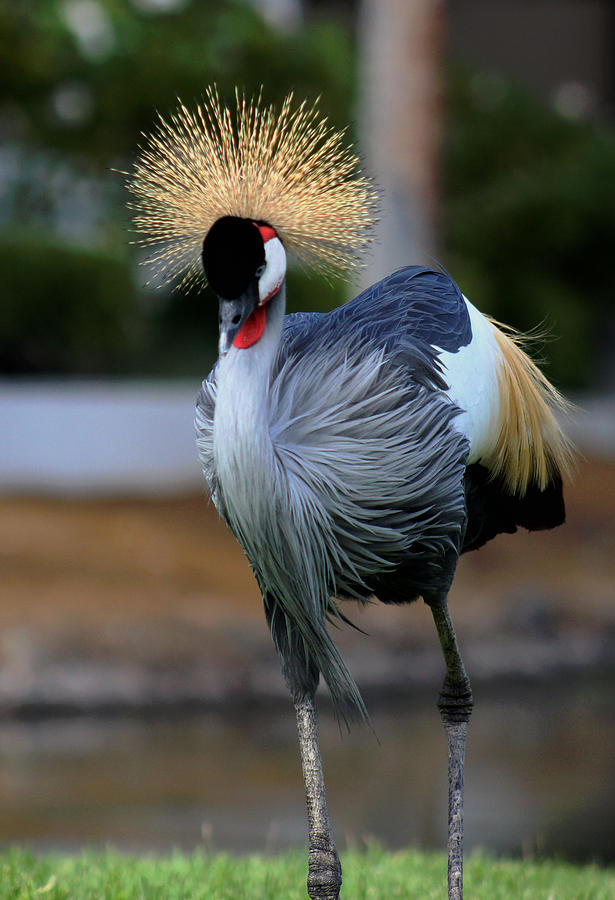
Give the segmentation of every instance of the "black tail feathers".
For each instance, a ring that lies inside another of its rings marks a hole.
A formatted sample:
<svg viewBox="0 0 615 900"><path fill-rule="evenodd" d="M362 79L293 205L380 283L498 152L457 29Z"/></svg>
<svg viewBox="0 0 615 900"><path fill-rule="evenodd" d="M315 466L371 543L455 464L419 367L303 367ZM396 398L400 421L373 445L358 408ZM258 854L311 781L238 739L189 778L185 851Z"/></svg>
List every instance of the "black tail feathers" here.
<svg viewBox="0 0 615 900"><path fill-rule="evenodd" d="M561 475L556 471L546 488L541 490L533 484L529 486L524 496L511 495L504 487L500 479L492 479L485 466L475 463L467 467L465 475L465 487L467 514L468 518L462 552L477 549L500 533L514 533L519 525L531 531L549 529L559 526L566 520Z"/></svg>

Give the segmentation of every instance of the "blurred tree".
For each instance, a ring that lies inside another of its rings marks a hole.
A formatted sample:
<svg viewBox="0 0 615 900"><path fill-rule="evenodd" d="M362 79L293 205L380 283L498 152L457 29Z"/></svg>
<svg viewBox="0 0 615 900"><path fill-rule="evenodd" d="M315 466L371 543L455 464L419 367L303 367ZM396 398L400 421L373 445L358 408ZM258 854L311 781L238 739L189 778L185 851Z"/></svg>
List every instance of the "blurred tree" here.
<svg viewBox="0 0 615 900"><path fill-rule="evenodd" d="M230 100L236 83L254 93L263 84L266 99L279 102L291 87L300 97L322 95L322 109L340 127L352 118L356 52L348 29L323 17L292 30L280 30L238 0L0 0L0 257L5 275L0 313L0 371L11 374L33 372L203 374L215 351L215 317L211 313L212 298L197 293L184 297L142 288L147 275L135 269L122 176L111 170L129 169L141 130L151 130L157 108L165 115L175 107L177 95L190 104L212 80ZM559 339L549 343L550 374L560 385L578 386L607 377L615 326L610 250L615 236L615 140L610 132L568 120L498 78L452 70L448 75L448 100L440 189L441 259L477 305L525 330L543 321ZM328 308L344 299L344 285L293 273L292 308Z"/></svg>
<svg viewBox="0 0 615 900"><path fill-rule="evenodd" d="M2 301L0 305L0 355L5 373L22 373L26 371L97 373L124 370L126 359L141 352L143 340L140 330L144 327L134 301L135 292L130 269L124 257L109 250L77 248L65 243L51 242L48 236L30 231L23 234L13 232L0 243L0 269L2 273Z"/></svg>
<svg viewBox="0 0 615 900"><path fill-rule="evenodd" d="M134 273L134 253L127 251L129 224L122 176L112 170L128 170L141 132L151 130L158 109L163 115L175 109L178 97L191 104L212 80L232 103L235 84L254 94L264 85L265 100L279 103L291 87L301 97L322 95L321 108L337 125L346 125L353 90L351 41L344 28L322 20L294 31L279 31L250 5L233 0L15 0L0 0L0 53L4 62L0 86L0 181L0 259L8 265L3 314L0 320L0 372L203 372L216 348L212 332L217 323L198 295L179 299L167 291L153 292L139 287L147 276ZM319 281L315 293L326 307L342 298L342 285ZM305 289L296 293L305 300Z"/></svg>
<svg viewBox="0 0 615 900"><path fill-rule="evenodd" d="M443 165L443 239L448 267L479 307L525 331L541 324L557 338L548 343L549 374L560 384L576 388L591 381L607 384L615 329L615 274L609 258L615 243L615 137L609 130L567 119L547 108L519 88L492 75L454 71L449 76L448 113Z"/></svg>
<svg viewBox="0 0 615 900"><path fill-rule="evenodd" d="M321 108L339 124L345 124L353 84L350 41L346 32L336 24L320 21L292 32L279 31L265 21L250 4L231 0L70 0L0 0L0 51L3 61L0 101L4 126L12 124L29 144L57 150L105 168L111 160L133 155L137 134L151 128L155 109L165 113L175 108L178 95L187 103L200 96L205 86L215 80L222 94L231 97L236 84L253 94L265 85L267 99L279 102L292 86L299 96L323 94Z"/></svg>
<svg viewBox="0 0 615 900"><path fill-rule="evenodd" d="M429 264L437 252L437 213L438 203L437 166L442 135L443 39L444 3L440 0L362 0L359 23L361 95L362 99L362 145L370 172L380 185L382 214L378 229L378 239L363 278L364 287L409 262Z"/></svg>

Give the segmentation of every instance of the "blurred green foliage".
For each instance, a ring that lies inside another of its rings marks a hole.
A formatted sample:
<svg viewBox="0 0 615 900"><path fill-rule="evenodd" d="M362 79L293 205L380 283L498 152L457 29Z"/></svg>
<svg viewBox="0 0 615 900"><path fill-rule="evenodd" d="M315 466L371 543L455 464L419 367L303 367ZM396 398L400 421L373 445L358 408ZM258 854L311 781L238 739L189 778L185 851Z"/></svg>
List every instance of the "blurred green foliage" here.
<svg viewBox="0 0 615 900"><path fill-rule="evenodd" d="M2 274L2 300L0 304L0 355L5 373L29 371L90 373L121 370L138 341L137 334L140 325L130 267L124 255L109 250L79 248L50 240L48 234L31 232L12 232L0 242L0 270Z"/></svg>
<svg viewBox="0 0 615 900"><path fill-rule="evenodd" d="M615 134L594 125L567 120L517 87L492 76L452 71L449 76L448 113L443 160L443 199L442 234L447 266L478 307L524 331L540 326L548 337L549 375L568 388L586 385L600 375L600 359L607 355L615 324L615 273L609 257L615 244Z"/></svg>
<svg viewBox="0 0 615 900"><path fill-rule="evenodd" d="M7 373L99 373L204 374L215 355L216 301L208 291L183 294L144 288L148 273L135 267L136 251L128 248L130 225L120 171L130 170L141 132L151 130L158 110L164 115L176 108L178 96L189 104L200 97L206 85L215 81L222 95L232 101L235 85L255 94L264 86L265 101L279 103L291 88L299 97L323 95L319 106L340 127L347 123L353 88L352 46L348 32L335 22L317 21L291 33L278 30L263 20L251 5L233 0L184 0L158 5L137 0L0 0L0 53L4 63L0 84L0 133L13 152L0 157L0 175L4 162L4 189L0 195L0 264L4 273L0 331L0 371ZM325 309L344 300L344 285L292 273L294 308L318 305Z"/></svg>
<svg viewBox="0 0 615 900"><path fill-rule="evenodd" d="M178 96L188 103L201 96L205 87L214 80L223 96L232 97L236 84L255 94L264 84L268 100L280 102L291 87L301 97L323 94L321 108L333 121L345 126L352 88L352 55L349 34L334 22L320 21L287 34L266 23L250 4L233 0L198 0L170 3L166 12L154 13L154 4L119 0L0 0L0 57L4 60L0 96L5 115L12 109L23 137L30 143L59 150L105 169L111 160L132 158L140 132L151 130L155 109L164 114L176 108ZM71 96L85 108L58 112Z"/></svg>
<svg viewBox="0 0 615 900"><path fill-rule="evenodd" d="M0 263L4 275L0 311L0 371L7 373L94 373L203 374L215 354L215 299L207 292L180 295L145 288L146 273L135 266L136 250L128 247L130 225L120 171L129 170L141 132L151 130L157 109L164 115L174 108L178 96L190 104L212 80L229 99L236 84L256 93L263 84L266 99L279 103L290 87L301 97L322 95L321 107L339 127L352 120L355 68L352 36L338 23L321 18L287 33L265 22L251 5L231 0L43 0L0 0L0 53L4 64L0 81ZM613 278L608 254L615 237L615 138L594 126L571 122L494 77L449 73L446 138L443 149L441 223L442 261L479 307L525 330L541 322L559 338L548 345L549 373L562 386L580 386L596 379L605 322L613 321ZM295 272L290 273L290 308L329 308L345 299L345 285Z"/></svg>

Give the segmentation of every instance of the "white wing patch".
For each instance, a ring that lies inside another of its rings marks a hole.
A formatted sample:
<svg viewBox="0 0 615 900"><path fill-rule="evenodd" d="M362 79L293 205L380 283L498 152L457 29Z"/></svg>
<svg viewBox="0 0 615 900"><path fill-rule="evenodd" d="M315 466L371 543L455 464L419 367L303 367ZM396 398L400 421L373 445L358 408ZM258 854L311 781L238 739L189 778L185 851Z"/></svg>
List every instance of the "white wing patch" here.
<svg viewBox="0 0 615 900"><path fill-rule="evenodd" d="M472 339L470 343L454 353L438 349L439 357L444 369L443 376L450 386L445 393L463 412L453 420L453 425L470 440L470 451L467 462L472 464L492 452L498 437L500 414L500 403L498 383L498 371L501 354L490 322L464 297L471 323Z"/></svg>

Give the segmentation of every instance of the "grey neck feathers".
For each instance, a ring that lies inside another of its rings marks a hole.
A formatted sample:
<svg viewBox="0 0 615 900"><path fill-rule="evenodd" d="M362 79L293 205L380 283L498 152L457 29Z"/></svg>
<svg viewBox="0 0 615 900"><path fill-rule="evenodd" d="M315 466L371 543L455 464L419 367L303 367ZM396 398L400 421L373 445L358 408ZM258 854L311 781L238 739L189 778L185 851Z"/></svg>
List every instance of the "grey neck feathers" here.
<svg viewBox="0 0 615 900"><path fill-rule="evenodd" d="M240 531L250 522L250 528L254 527L255 503L271 496L275 478L275 465L273 447L269 429L269 390L272 367L279 344L285 307L285 286L269 301L266 308L267 318L265 331L261 339L249 348L242 349L232 346L217 366L217 395L214 419L214 455L216 469L226 508Z"/></svg>

